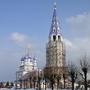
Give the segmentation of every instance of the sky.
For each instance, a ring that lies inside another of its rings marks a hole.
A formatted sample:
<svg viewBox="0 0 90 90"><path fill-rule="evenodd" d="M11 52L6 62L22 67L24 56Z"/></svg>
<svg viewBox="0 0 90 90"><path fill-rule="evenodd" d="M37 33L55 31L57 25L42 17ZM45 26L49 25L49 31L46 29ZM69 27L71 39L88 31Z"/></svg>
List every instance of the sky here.
<svg viewBox="0 0 90 90"><path fill-rule="evenodd" d="M52 16L53 12L53 5L55 1L57 4L57 14L60 22L61 32L63 36L66 47L66 60L67 62L70 60L76 63L78 63L79 59L82 55L89 55L90 51L90 0L0 0L0 81L13 80L15 80L15 74L18 69L20 63L21 57L25 55L27 52L27 47L31 48L30 49L30 53L31 55L36 57L39 68L43 68L45 66L46 58L46 50L45 52L47 41L48 43L48 37L51 25Z"/></svg>

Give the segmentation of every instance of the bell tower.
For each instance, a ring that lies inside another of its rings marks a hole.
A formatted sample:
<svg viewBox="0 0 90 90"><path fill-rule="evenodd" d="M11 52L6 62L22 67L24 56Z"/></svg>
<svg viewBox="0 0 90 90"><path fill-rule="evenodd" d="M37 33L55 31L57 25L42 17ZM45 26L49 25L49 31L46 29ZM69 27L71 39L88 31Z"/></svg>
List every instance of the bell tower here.
<svg viewBox="0 0 90 90"><path fill-rule="evenodd" d="M63 38L61 33L60 24L57 16L57 12L55 11L57 11L56 4L55 2L54 6L53 15L52 19L51 26L49 34L49 38L46 48L46 67L60 67L58 68L62 67L61 68L65 66L65 48Z"/></svg>

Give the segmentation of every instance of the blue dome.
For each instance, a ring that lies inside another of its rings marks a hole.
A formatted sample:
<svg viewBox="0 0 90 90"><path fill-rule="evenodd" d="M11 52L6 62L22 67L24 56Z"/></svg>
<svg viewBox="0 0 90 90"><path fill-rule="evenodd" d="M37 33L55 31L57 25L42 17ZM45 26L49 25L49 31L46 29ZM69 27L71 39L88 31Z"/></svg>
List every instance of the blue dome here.
<svg viewBox="0 0 90 90"><path fill-rule="evenodd" d="M27 59L32 59L32 57L30 56L25 56L21 58L21 61L25 61Z"/></svg>
<svg viewBox="0 0 90 90"><path fill-rule="evenodd" d="M34 60L36 60L35 56L33 59Z"/></svg>
<svg viewBox="0 0 90 90"><path fill-rule="evenodd" d="M24 61L24 57L23 58L22 56L21 61Z"/></svg>

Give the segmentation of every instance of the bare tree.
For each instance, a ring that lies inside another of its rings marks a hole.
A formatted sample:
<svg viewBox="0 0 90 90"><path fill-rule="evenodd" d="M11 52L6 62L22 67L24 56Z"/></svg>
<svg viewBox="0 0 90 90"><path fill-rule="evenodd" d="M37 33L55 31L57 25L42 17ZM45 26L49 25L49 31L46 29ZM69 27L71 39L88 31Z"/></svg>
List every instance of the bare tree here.
<svg viewBox="0 0 90 90"><path fill-rule="evenodd" d="M36 83L37 77L34 76L33 78L34 88L36 87Z"/></svg>
<svg viewBox="0 0 90 90"><path fill-rule="evenodd" d="M57 68L53 67L45 67L44 70L44 74L46 78L50 81L50 85L52 89L53 90L54 88L55 81L56 79L56 74L57 76L55 69Z"/></svg>
<svg viewBox="0 0 90 90"><path fill-rule="evenodd" d="M47 81L47 77L44 73L43 79L45 80L45 90L46 90L46 85Z"/></svg>
<svg viewBox="0 0 90 90"><path fill-rule="evenodd" d="M72 86L72 90L74 90L74 85L77 78L77 69L75 65L74 64L70 64L72 65L69 65L69 75L71 78Z"/></svg>
<svg viewBox="0 0 90 90"><path fill-rule="evenodd" d="M64 82L64 87L65 89L65 84L66 74L64 72L63 76Z"/></svg>
<svg viewBox="0 0 90 90"><path fill-rule="evenodd" d="M60 84L61 76L62 75L58 75L56 76L57 82L57 90L58 90Z"/></svg>
<svg viewBox="0 0 90 90"><path fill-rule="evenodd" d="M82 57L80 60L80 64L82 72L81 74L84 80L84 84L85 90L87 90L87 74L89 70L90 67L89 58L86 56ZM83 74L82 75L82 73L83 73Z"/></svg>

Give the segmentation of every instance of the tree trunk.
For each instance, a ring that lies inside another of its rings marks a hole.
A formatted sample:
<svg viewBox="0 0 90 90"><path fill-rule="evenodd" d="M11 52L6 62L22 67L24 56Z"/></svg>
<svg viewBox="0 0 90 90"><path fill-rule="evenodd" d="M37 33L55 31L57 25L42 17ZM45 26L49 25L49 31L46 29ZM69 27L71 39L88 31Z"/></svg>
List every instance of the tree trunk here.
<svg viewBox="0 0 90 90"><path fill-rule="evenodd" d="M74 82L74 77L72 77L72 90L74 90L74 84L75 80Z"/></svg>
<svg viewBox="0 0 90 90"><path fill-rule="evenodd" d="M45 90L46 90L46 78L45 80Z"/></svg>
<svg viewBox="0 0 90 90"><path fill-rule="evenodd" d="M20 82L20 88L22 88L22 79Z"/></svg>
<svg viewBox="0 0 90 90"><path fill-rule="evenodd" d="M74 90L74 82L72 82L72 90Z"/></svg>
<svg viewBox="0 0 90 90"><path fill-rule="evenodd" d="M34 82L34 89L35 87L35 80Z"/></svg>
<svg viewBox="0 0 90 90"><path fill-rule="evenodd" d="M64 79L64 90L65 88L65 77Z"/></svg>
<svg viewBox="0 0 90 90"><path fill-rule="evenodd" d="M58 90L59 86L59 79L57 79L57 90Z"/></svg>
<svg viewBox="0 0 90 90"><path fill-rule="evenodd" d="M31 78L29 79L30 81L30 89L31 87Z"/></svg>
<svg viewBox="0 0 90 90"><path fill-rule="evenodd" d="M85 74L85 82L83 83L85 83L84 87L85 85L85 90L87 90L87 74L85 72L84 76Z"/></svg>
<svg viewBox="0 0 90 90"><path fill-rule="evenodd" d="M38 86L39 90L41 90L40 79L38 84L40 84Z"/></svg>
<svg viewBox="0 0 90 90"><path fill-rule="evenodd" d="M53 82L51 82L51 86L52 90L53 90Z"/></svg>
<svg viewBox="0 0 90 90"><path fill-rule="evenodd" d="M24 90L26 85L25 84L25 80L23 81L24 83Z"/></svg>

